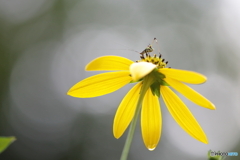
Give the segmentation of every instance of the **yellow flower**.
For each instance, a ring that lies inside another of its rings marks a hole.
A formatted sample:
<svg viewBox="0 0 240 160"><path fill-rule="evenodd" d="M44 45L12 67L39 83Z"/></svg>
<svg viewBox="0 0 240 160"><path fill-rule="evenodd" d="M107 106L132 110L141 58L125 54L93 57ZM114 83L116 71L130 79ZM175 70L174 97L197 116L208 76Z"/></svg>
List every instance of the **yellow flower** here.
<svg viewBox="0 0 240 160"><path fill-rule="evenodd" d="M152 57L147 54L145 58L142 54L141 60L134 62L125 58L117 56L104 56L95 59L88 64L85 69L88 71L116 71L112 72L102 73L85 79L77 83L69 90L67 94L74 97L83 98L89 98L104 95L115 91L127 84L136 82L137 83L127 94L123 99L118 108L114 119L113 132L115 138L120 138L127 128L132 120L135 113L141 90L146 76L149 76L153 80L149 86L144 96L141 111L141 127L143 140L146 147L150 150L155 149L160 139L162 124L162 120L159 101L161 95L170 113L177 123L190 135L196 139L204 143L208 143L206 135L190 111L177 95L169 88L171 87L193 102L200 106L210 109L215 109L215 106L211 102L195 91L183 83L199 84L206 81L206 77L198 73L190 71L169 68L165 68L167 64L162 58L155 55Z"/></svg>

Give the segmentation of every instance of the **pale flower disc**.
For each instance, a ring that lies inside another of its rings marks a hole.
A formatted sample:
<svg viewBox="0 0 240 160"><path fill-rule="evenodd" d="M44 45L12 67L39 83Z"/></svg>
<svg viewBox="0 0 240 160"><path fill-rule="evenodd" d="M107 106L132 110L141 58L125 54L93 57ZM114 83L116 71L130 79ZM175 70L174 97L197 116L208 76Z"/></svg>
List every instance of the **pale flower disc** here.
<svg viewBox="0 0 240 160"><path fill-rule="evenodd" d="M157 66L151 63L145 62L137 62L139 63L135 63L131 64L129 69L130 71L130 75L131 73L132 79L133 81L137 81L142 78L148 74L152 71L153 71L154 67L155 69L156 67Z"/></svg>

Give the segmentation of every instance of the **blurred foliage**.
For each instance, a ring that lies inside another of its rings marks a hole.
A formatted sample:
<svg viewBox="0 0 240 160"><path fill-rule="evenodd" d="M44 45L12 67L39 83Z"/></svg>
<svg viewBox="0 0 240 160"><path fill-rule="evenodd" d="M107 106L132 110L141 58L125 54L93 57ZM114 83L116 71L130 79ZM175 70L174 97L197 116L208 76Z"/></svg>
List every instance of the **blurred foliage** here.
<svg viewBox="0 0 240 160"><path fill-rule="evenodd" d="M0 137L0 153L1 153L12 143L17 139L14 137Z"/></svg>

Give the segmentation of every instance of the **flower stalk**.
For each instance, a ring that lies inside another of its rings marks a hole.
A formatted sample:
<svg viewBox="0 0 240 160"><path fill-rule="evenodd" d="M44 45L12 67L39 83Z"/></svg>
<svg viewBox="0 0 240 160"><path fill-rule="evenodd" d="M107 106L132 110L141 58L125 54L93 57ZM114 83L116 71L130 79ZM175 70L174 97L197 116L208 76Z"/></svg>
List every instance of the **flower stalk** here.
<svg viewBox="0 0 240 160"><path fill-rule="evenodd" d="M130 125L129 131L125 143L120 160L127 160L127 158L130 148L133 138L133 137L135 130L138 117L139 116L142 104L145 94L154 81L153 75L152 77L150 73L149 75L144 78L142 86L139 97L137 104L136 110L134 116Z"/></svg>

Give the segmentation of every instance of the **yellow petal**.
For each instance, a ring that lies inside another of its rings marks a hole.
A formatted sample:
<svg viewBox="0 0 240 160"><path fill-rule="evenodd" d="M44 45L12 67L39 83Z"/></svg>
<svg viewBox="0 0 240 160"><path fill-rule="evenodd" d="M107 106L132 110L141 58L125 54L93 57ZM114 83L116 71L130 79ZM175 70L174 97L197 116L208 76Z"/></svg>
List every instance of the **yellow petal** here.
<svg viewBox="0 0 240 160"><path fill-rule="evenodd" d="M159 101L158 97L153 95L150 89L148 89L144 98L143 103L141 114L141 127L143 139L145 146L150 150L154 150L156 147L159 141L161 134L162 123L162 119L161 114Z"/></svg>
<svg viewBox="0 0 240 160"><path fill-rule="evenodd" d="M165 78L164 81L165 81L172 87L182 94L187 98L196 104L203 107L210 109L216 109L214 105L215 104L213 104L208 100L200 94L188 86L184 84L183 83L173 79L169 78Z"/></svg>
<svg viewBox="0 0 240 160"><path fill-rule="evenodd" d="M141 90L142 83L138 83L130 90L121 102L117 110L114 118L113 129L113 133L115 138L120 138L130 123L135 113L137 102L139 98L140 88Z"/></svg>
<svg viewBox="0 0 240 160"><path fill-rule="evenodd" d="M132 77L133 81L137 81L142 78L148 74L156 68L156 65L152 64L153 63L143 62L137 62L139 63L135 63L131 64L129 69L130 71L130 73Z"/></svg>
<svg viewBox="0 0 240 160"><path fill-rule="evenodd" d="M199 73L191 71L175 69L171 68L161 68L163 69L159 69L159 72L163 74L167 77L173 78L173 79L184 82L194 84L198 84L203 83L208 79L205 76Z"/></svg>
<svg viewBox="0 0 240 160"><path fill-rule="evenodd" d="M128 75L130 74L129 71L121 71L117 72L111 72L99 74L85 79L81 81L76 84L69 90L67 94L74 97L82 98L86 98L95 97L107 94L115 91L119 89L130 82L133 79Z"/></svg>
<svg viewBox="0 0 240 160"><path fill-rule="evenodd" d="M134 62L126 58L117 56L101 56L103 57L99 57L93 60L89 63L87 65L85 68L85 70L90 71L100 71L104 70L108 71L113 70L129 70L129 66Z"/></svg>
<svg viewBox="0 0 240 160"><path fill-rule="evenodd" d="M170 113L177 123L190 135L196 139L202 142L207 144L208 142L207 138L204 132L201 127L196 120L190 111L177 95L166 86L161 86L160 91L164 101Z"/></svg>

